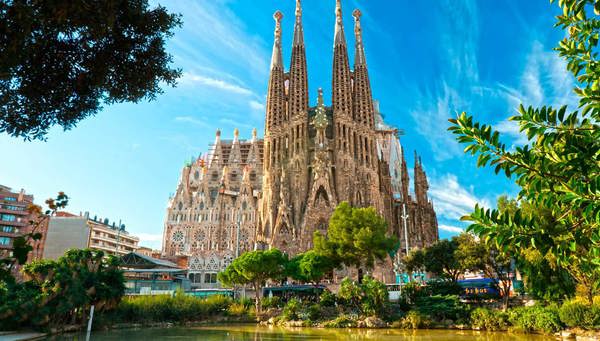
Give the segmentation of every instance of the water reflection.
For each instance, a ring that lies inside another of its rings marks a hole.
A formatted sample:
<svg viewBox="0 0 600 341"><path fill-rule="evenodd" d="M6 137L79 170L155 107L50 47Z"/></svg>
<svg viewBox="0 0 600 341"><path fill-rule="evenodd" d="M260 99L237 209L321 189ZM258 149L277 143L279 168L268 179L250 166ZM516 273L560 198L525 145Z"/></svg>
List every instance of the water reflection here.
<svg viewBox="0 0 600 341"><path fill-rule="evenodd" d="M326 341L333 340L382 340L435 341L540 341L548 338L542 336L504 333L494 333L467 331L427 330L410 331L393 329L331 329L266 327L251 325L236 325L232 326L218 326L185 328L122 330L103 332L95 332L91 334L90 340L118 340L135 341L164 340L192 340L215 341L220 340L233 341L320 340ZM84 341L86 337L85 333L67 335L47 338L47 340L57 340Z"/></svg>

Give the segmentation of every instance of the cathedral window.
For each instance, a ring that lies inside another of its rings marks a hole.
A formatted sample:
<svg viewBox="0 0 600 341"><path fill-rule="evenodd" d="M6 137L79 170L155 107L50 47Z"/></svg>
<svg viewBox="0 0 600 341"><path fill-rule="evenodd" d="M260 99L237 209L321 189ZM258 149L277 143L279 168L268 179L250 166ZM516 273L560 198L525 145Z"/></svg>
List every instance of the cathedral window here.
<svg viewBox="0 0 600 341"><path fill-rule="evenodd" d="M195 171L194 176L194 177L197 181L199 178L199 171Z"/></svg>
<svg viewBox="0 0 600 341"><path fill-rule="evenodd" d="M202 210L205 208L204 204L202 201L199 206L199 209Z"/></svg>
<svg viewBox="0 0 600 341"><path fill-rule="evenodd" d="M183 209L183 205L182 202L179 202L178 207L179 210L182 210Z"/></svg>

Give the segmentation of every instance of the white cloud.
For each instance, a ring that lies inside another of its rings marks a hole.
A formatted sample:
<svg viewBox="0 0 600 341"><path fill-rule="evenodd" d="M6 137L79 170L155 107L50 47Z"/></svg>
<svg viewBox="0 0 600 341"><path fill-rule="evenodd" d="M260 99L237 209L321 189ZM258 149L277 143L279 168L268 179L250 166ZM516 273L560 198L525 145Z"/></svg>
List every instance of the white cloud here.
<svg viewBox="0 0 600 341"><path fill-rule="evenodd" d="M188 123L195 124L195 125L207 127L208 125L205 119L201 120L191 116L177 116L176 118L175 116L175 121L178 122Z"/></svg>
<svg viewBox="0 0 600 341"><path fill-rule="evenodd" d="M450 159L462 153L462 148L455 140L452 134L447 131L448 123L448 119L456 116L456 110L466 105L456 91L444 84L439 95L423 94L421 95L416 107L410 113L415 122L417 131L422 135L426 137L432 149L434 158L438 161L442 161Z"/></svg>
<svg viewBox="0 0 600 341"><path fill-rule="evenodd" d="M573 91L575 84L575 80L571 73L566 69L566 62L557 55L555 51L548 49L540 42L536 40L532 44L531 51L525 56L525 66L520 78L520 83L517 88L510 87L500 83L498 87L501 92L508 99L509 110L513 111L520 105L538 107L544 105L551 105L555 107L564 105L577 106L577 98Z"/></svg>
<svg viewBox="0 0 600 341"><path fill-rule="evenodd" d="M261 77L268 71L269 44L265 43L261 37L252 33L256 31L249 28L228 6L229 1L201 0L197 1L177 0L169 0L166 5L171 11L184 14L186 19L183 27L174 37L171 43L175 50L177 59L175 61L181 64L186 69L200 65L220 68L225 64L228 70L235 68L249 72L250 76Z"/></svg>
<svg viewBox="0 0 600 341"><path fill-rule="evenodd" d="M438 215L447 219L457 220L471 212L474 208L476 204L486 207L490 207L490 203L485 199L477 197L474 193L473 188L467 189L461 186L455 174L447 174L440 178L434 178L432 179L429 193L431 197Z"/></svg>
<svg viewBox="0 0 600 341"><path fill-rule="evenodd" d="M260 111L264 111L265 109L265 104L264 104L260 102L255 100L251 100L249 103L250 108L253 110Z"/></svg>
<svg viewBox="0 0 600 341"><path fill-rule="evenodd" d="M441 230L453 233L459 234L465 231L464 229L459 227L446 225L441 224L438 226L439 230Z"/></svg>
<svg viewBox="0 0 600 341"><path fill-rule="evenodd" d="M499 132L506 135L510 136L513 140L514 145L518 145L522 146L529 143L525 132L520 132L520 128L518 123L514 121L506 120L501 121L494 125L494 128Z"/></svg>
<svg viewBox="0 0 600 341"><path fill-rule="evenodd" d="M206 86L214 88L220 90L237 94L250 96L255 94L249 89L244 87L224 80L208 77L201 75L185 72L179 80L182 85L197 84Z"/></svg>
<svg viewBox="0 0 600 341"><path fill-rule="evenodd" d="M425 137L431 148L436 161L443 161L451 159L462 154L462 148L456 141L453 135L447 131L449 124L447 120L454 117L460 112L471 107L470 97L462 97L461 94L467 94L471 95L479 84L479 73L477 56L479 36L479 22L476 2L472 0L458 1L448 0L441 6L440 19L441 43L439 53L442 71L437 75L440 79L439 86L432 88L427 91L418 91L415 95L415 106L410 110L410 114L415 122L417 132Z"/></svg>

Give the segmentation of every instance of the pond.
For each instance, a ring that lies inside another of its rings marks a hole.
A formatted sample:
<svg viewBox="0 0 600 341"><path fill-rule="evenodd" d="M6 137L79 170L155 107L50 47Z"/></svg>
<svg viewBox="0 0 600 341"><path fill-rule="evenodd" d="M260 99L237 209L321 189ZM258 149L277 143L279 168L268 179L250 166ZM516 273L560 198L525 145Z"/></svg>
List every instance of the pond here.
<svg viewBox="0 0 600 341"><path fill-rule="evenodd" d="M90 339L94 341L105 340L147 341L154 340L199 340L206 341L229 340L233 341L286 340L394 340L421 341L480 341L536 341L547 340L548 337L536 335L467 331L441 330L420 330L376 329L331 329L270 327L251 325L229 325L225 326L217 326L182 328L157 329L119 330L92 333ZM86 340L86 334L72 334L47 338L47 340L60 340L81 341Z"/></svg>

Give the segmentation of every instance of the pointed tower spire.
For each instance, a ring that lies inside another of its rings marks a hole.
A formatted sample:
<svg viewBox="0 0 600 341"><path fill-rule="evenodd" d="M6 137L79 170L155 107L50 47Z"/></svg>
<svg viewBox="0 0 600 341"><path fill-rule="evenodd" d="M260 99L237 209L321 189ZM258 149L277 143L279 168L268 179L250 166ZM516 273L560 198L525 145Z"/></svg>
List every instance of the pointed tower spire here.
<svg viewBox="0 0 600 341"><path fill-rule="evenodd" d="M281 67L282 65L282 59L281 36L282 32L281 25L281 21L284 15L280 11L276 11L273 16L276 22L276 25L274 35L275 36L273 49L272 56L271 66L271 70L278 66Z"/></svg>
<svg viewBox="0 0 600 341"><path fill-rule="evenodd" d="M352 107L352 95L351 74L349 64L347 48L344 32L341 0L336 0L336 17L334 41L333 86L332 85L333 94L332 98L334 114L345 115L351 115Z"/></svg>
<svg viewBox="0 0 600 341"><path fill-rule="evenodd" d="M402 199L404 203L408 204L409 200L409 184L410 180L408 172L407 162L406 161L404 147L401 147L402 158L401 165L401 181Z"/></svg>
<svg viewBox="0 0 600 341"><path fill-rule="evenodd" d="M301 0L296 0L296 16L292 52L290 70L289 93L289 117L292 119L307 112L309 104L308 91L307 65L303 34L302 15Z"/></svg>
<svg viewBox="0 0 600 341"><path fill-rule="evenodd" d="M335 8L336 20L334 40L334 46L339 44L342 45L346 45L346 43L343 26L343 16L342 11L341 0L336 0L336 10Z"/></svg>
<svg viewBox="0 0 600 341"><path fill-rule="evenodd" d="M370 82L366 60L362 35L361 18L362 14L360 10L356 9L353 13L355 20L355 38L356 44L355 49L354 82L354 119L361 124L370 128L374 128L375 122L374 107Z"/></svg>
<svg viewBox="0 0 600 341"><path fill-rule="evenodd" d="M281 22L283 15L280 11L276 11L273 17L276 21L274 37L274 42L270 73L268 89L268 93L266 111L265 136L268 136L271 130L281 125L284 119L285 111L285 84L284 73L282 61L281 34Z"/></svg>

